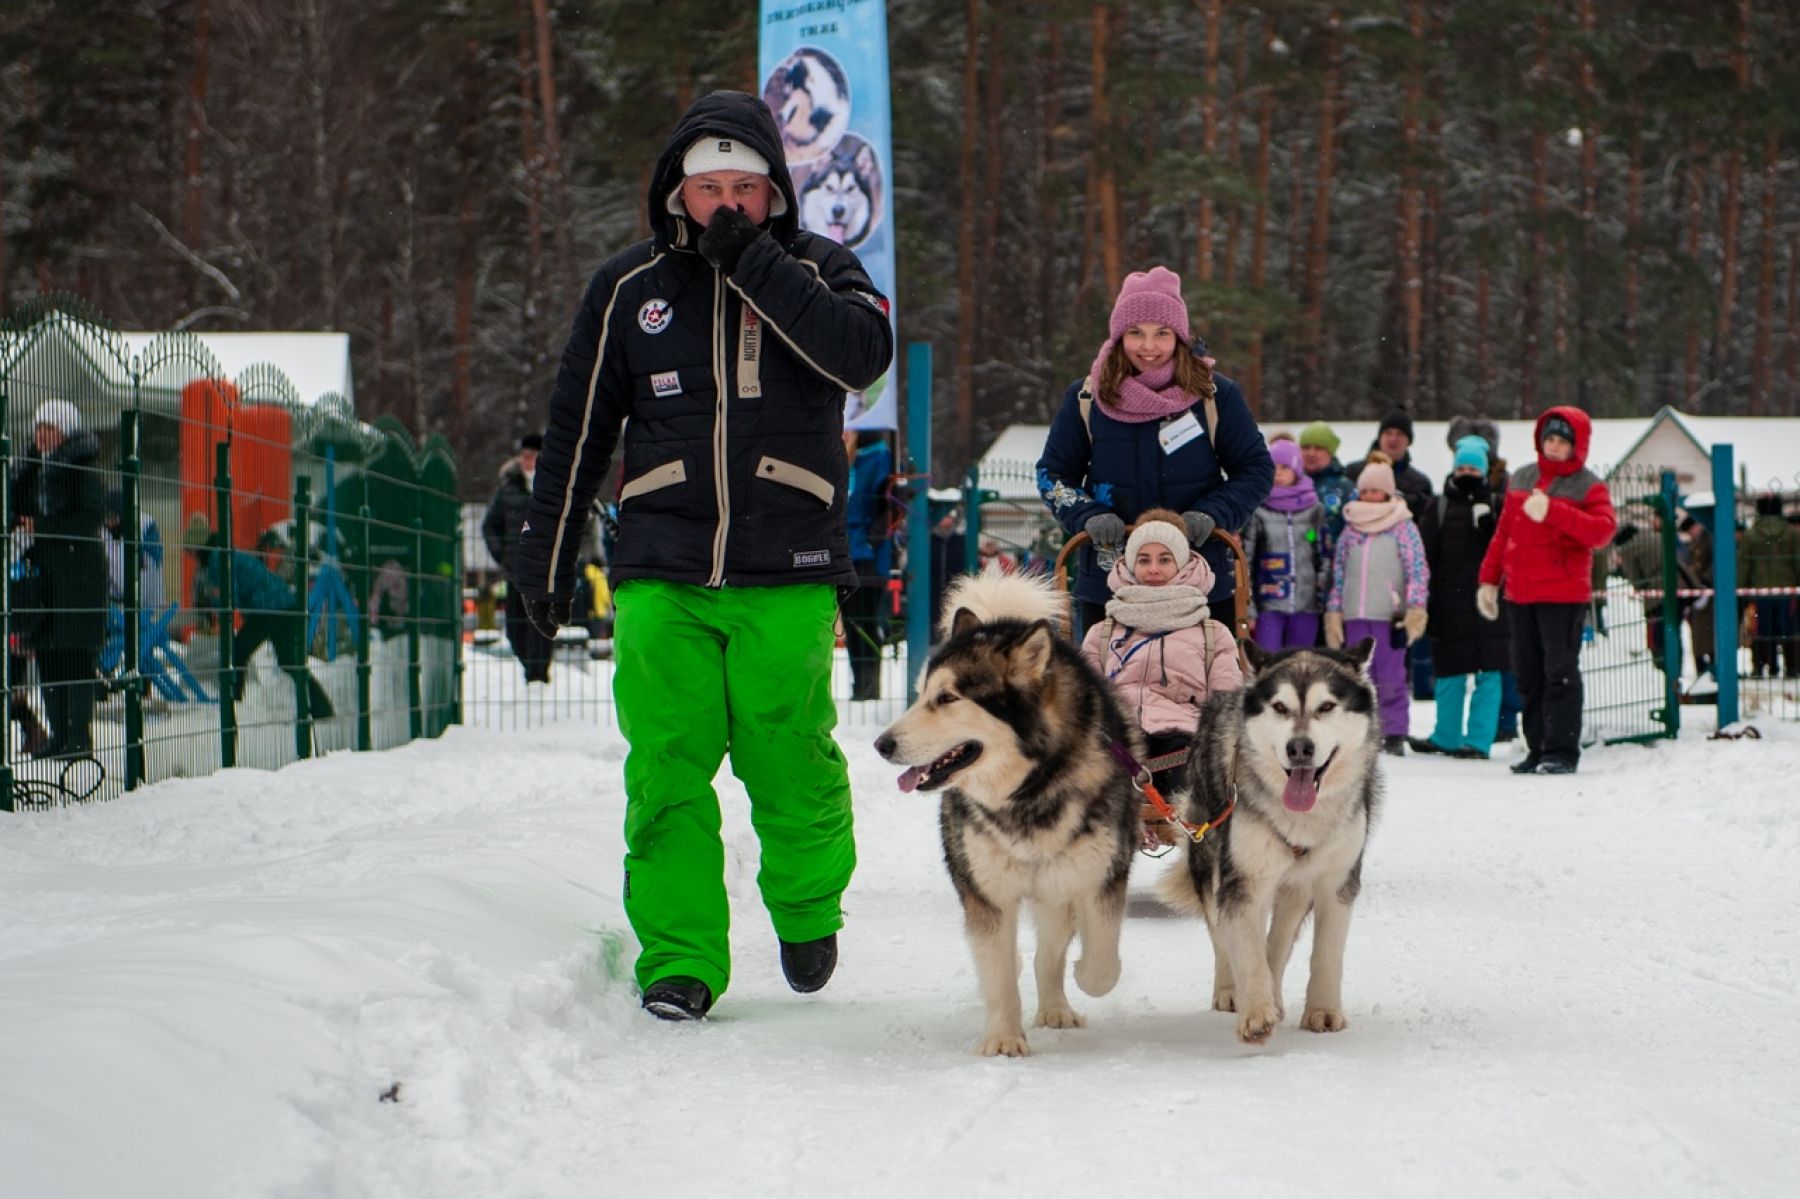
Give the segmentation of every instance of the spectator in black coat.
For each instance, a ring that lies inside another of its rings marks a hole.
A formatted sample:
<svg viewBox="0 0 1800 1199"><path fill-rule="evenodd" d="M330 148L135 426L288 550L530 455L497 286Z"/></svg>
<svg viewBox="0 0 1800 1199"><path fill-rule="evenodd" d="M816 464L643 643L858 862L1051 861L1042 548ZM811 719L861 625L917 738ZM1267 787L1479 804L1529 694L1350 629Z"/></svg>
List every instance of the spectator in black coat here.
<svg viewBox="0 0 1800 1199"><path fill-rule="evenodd" d="M1376 439L1370 446L1371 451L1378 450L1387 456L1392 465L1399 494L1406 500L1408 507L1415 515L1424 512L1435 492L1430 479L1411 464L1410 447L1413 441L1413 424L1410 415L1404 409L1395 409L1382 418ZM1366 458L1347 467L1348 478L1357 479L1367 462Z"/></svg>
<svg viewBox="0 0 1800 1199"><path fill-rule="evenodd" d="M51 739L44 749L46 757L81 757L92 753L91 729L98 658L104 640L107 586L106 565L101 542L105 488L98 464L101 445L93 432L85 428L79 409L66 399L41 402L34 415L33 444L17 467L13 483L17 524L32 541L24 556L33 580L15 601L26 647L35 653Z"/></svg>
<svg viewBox="0 0 1800 1199"><path fill-rule="evenodd" d="M1510 662L1509 622L1481 619L1476 604L1480 565L1495 532L1497 517L1488 476L1488 442L1472 434L1457 442L1454 469L1441 495L1428 502L1418 521L1430 571L1431 585L1428 606L1437 711L1436 727L1429 738L1409 738L1414 751L1486 759L1496 737L1501 699L1501 672Z"/></svg>
<svg viewBox="0 0 1800 1199"><path fill-rule="evenodd" d="M517 455L506 462L500 470L499 484L482 523L482 534L488 552L504 570L524 524L531 499L531 488L543 442L541 434L531 433L519 438ZM527 683L548 683L555 643L540 632L527 617L524 596L516 587L507 587L504 604L506 637L524 670Z"/></svg>

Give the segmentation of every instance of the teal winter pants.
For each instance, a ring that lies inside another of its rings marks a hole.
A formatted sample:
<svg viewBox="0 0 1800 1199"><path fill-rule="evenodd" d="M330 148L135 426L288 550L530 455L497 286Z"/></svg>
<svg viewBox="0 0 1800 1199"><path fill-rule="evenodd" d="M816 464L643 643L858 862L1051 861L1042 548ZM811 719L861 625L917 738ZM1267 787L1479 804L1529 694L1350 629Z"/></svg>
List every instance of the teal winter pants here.
<svg viewBox="0 0 1800 1199"><path fill-rule="evenodd" d="M641 946L635 974L641 988L670 975L697 978L719 997L730 983L729 927L720 808L711 784L726 753L751 800L751 820L762 850L757 883L778 938L798 942L830 935L842 925L839 902L856 864L847 763L831 735L837 715L830 689L837 598L828 584L712 589L657 580L632 580L620 586L616 598L614 698L626 742L625 908Z"/></svg>
<svg viewBox="0 0 1800 1199"><path fill-rule="evenodd" d="M1435 685L1437 717L1431 740L1443 749L1452 750L1467 746L1487 755L1491 751L1497 732L1501 698L1501 679L1498 671L1485 671L1472 674L1438 676Z"/></svg>

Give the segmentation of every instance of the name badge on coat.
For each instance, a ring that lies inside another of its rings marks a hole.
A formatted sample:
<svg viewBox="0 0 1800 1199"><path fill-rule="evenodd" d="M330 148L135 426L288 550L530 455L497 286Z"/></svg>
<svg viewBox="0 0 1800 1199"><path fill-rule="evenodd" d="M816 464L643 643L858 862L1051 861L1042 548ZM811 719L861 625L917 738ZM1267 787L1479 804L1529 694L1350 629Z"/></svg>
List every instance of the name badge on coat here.
<svg viewBox="0 0 1800 1199"><path fill-rule="evenodd" d="M1191 410L1176 419L1165 423L1158 429L1158 437L1165 454L1172 454L1202 435L1204 430Z"/></svg>

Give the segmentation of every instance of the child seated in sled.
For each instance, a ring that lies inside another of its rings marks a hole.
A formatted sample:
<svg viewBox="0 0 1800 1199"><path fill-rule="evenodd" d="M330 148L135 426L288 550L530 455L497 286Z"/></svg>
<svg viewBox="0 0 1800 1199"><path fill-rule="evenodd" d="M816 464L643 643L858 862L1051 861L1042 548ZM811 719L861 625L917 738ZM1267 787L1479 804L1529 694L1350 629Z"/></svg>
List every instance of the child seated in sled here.
<svg viewBox="0 0 1800 1199"><path fill-rule="evenodd" d="M1081 653L1118 691L1123 707L1145 733L1150 760L1188 750L1198 726L1200 707L1213 692L1239 689L1243 681L1234 634L1225 624L1211 618L1206 598L1215 582L1211 568L1189 544L1181 515L1164 509L1144 511L1106 581L1113 594L1106 606L1107 619L1088 629ZM1154 785L1167 797L1185 782L1185 757L1154 771Z"/></svg>

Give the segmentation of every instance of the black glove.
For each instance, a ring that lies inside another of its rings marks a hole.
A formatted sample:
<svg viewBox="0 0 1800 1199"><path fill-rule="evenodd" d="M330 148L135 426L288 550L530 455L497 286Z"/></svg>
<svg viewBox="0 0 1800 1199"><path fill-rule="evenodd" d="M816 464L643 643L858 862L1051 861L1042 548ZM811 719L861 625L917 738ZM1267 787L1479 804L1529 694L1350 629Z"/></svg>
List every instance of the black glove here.
<svg viewBox="0 0 1800 1199"><path fill-rule="evenodd" d="M698 242L699 253L727 276L733 272L743 252L763 231L740 210L729 206L722 206L715 210Z"/></svg>
<svg viewBox="0 0 1800 1199"><path fill-rule="evenodd" d="M560 627L570 622L572 611L572 599L548 596L542 598L526 600L524 605L527 618L533 627L547 639L555 640Z"/></svg>
<svg viewBox="0 0 1800 1199"><path fill-rule="evenodd" d="M1121 546L1125 540L1125 523L1116 513L1104 512L1089 517L1082 528L1096 546Z"/></svg>
<svg viewBox="0 0 1800 1199"><path fill-rule="evenodd" d="M1182 518L1190 544L1197 548L1202 546L1210 536L1216 525L1214 518L1204 512L1190 511L1182 513Z"/></svg>

